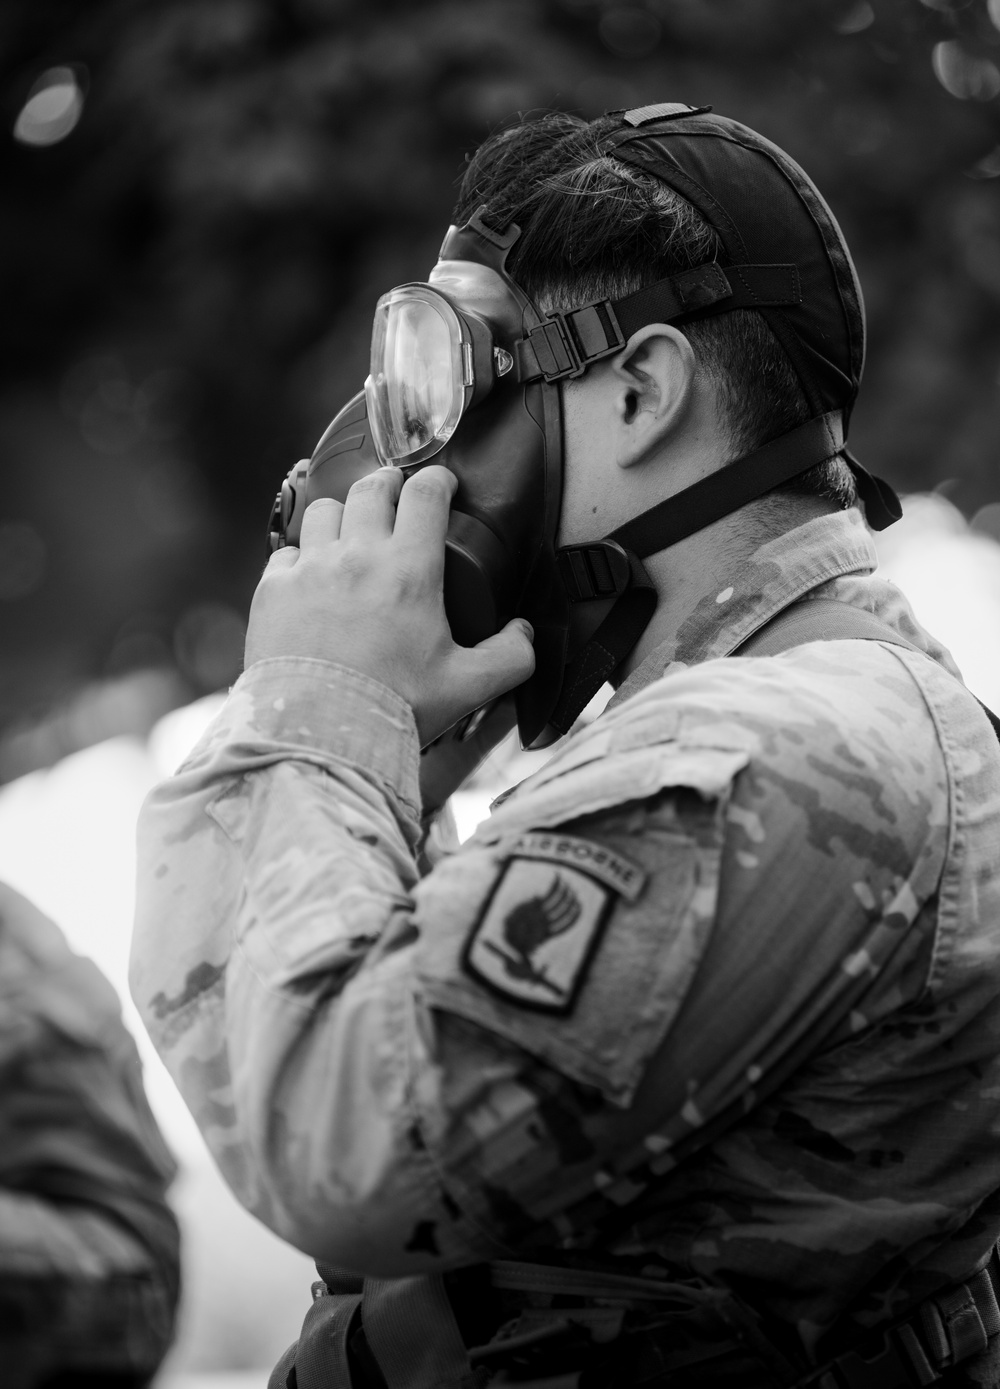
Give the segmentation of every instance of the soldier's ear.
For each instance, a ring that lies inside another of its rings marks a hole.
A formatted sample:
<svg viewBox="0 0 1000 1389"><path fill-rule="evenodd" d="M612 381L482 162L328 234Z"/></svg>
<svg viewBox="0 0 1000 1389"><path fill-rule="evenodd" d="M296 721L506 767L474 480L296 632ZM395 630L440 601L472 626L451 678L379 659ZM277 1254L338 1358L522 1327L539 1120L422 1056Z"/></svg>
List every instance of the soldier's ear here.
<svg viewBox="0 0 1000 1389"><path fill-rule="evenodd" d="M673 325L653 324L637 330L619 353L610 359L609 366L614 385L612 395L619 445L615 456L619 467L627 468L643 460L669 440L685 421L692 401L697 364L694 352L686 336Z"/></svg>

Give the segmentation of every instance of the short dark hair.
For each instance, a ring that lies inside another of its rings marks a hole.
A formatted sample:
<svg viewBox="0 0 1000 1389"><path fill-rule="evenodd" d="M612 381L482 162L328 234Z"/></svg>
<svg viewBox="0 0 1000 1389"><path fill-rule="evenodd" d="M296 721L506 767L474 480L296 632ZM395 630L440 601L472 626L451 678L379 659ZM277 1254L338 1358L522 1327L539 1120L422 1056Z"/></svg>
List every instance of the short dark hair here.
<svg viewBox="0 0 1000 1389"><path fill-rule="evenodd" d="M564 311L594 300L620 297L664 277L718 258L723 248L717 234L693 205L659 179L603 153L601 139L617 123L613 117L588 122L567 113L553 112L534 120L524 120L488 139L469 160L454 215L460 224L485 205L487 222L498 228L513 220L522 230L508 258L508 271L544 312ZM725 427L735 456L743 455L807 421L812 413L791 363L762 315L753 310L737 310L680 325L693 346L701 369L714 379L725 414ZM838 457L795 478L777 491L819 496L846 508L858 502L854 478L845 462Z"/></svg>

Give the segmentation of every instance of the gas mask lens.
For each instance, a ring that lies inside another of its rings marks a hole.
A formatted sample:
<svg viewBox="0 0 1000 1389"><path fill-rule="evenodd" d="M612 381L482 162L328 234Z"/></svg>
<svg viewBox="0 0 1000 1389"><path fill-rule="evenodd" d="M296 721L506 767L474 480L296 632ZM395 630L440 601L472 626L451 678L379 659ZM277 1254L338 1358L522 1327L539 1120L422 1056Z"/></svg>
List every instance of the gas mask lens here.
<svg viewBox="0 0 1000 1389"><path fill-rule="evenodd" d="M395 288L378 300L373 327L370 373L364 386L373 438L381 462L401 466L422 462L439 452L450 439L462 415L466 399L466 387L471 385L467 347L464 351L461 319L447 300L425 285L408 285Z"/></svg>

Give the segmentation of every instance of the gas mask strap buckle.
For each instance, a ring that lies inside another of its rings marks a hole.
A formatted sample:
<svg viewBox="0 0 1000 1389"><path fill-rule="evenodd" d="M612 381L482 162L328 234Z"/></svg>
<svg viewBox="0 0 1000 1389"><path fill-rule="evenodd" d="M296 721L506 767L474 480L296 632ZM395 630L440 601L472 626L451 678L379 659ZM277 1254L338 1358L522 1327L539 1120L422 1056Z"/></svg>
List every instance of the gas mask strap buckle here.
<svg viewBox="0 0 1000 1389"><path fill-rule="evenodd" d="M471 229L498 249L504 251L509 250L519 238L521 230L518 224L510 222L501 228L495 228L483 220L484 214L488 213L488 206L483 203L469 219L466 226Z"/></svg>
<svg viewBox="0 0 1000 1389"><path fill-rule="evenodd" d="M802 293L799 271L794 264L759 265L745 264L723 266L709 262L659 280L617 300L601 300L562 312L554 312L514 345L519 379L523 384L541 377L548 382L578 376L590 365L620 350L637 329L658 322L668 323L741 308L785 307L801 303Z"/></svg>
<svg viewBox="0 0 1000 1389"><path fill-rule="evenodd" d="M629 554L616 542L609 539L594 543L567 546L559 549L556 557L561 579L570 603L619 596L630 586L632 575Z"/></svg>
<svg viewBox="0 0 1000 1389"><path fill-rule="evenodd" d="M550 313L545 320L515 344L515 354L518 367L518 379L525 384L540 377L549 383L568 378L579 377L593 363L615 353L624 345L626 338L610 301L596 301L566 313Z"/></svg>
<svg viewBox="0 0 1000 1389"><path fill-rule="evenodd" d="M567 666L558 702L549 719L549 725L562 735L569 732L581 712L636 645L651 620L657 604L657 592L654 584L638 557L629 551L621 550L629 565L628 584L592 636ZM584 546L571 549L597 549Z"/></svg>

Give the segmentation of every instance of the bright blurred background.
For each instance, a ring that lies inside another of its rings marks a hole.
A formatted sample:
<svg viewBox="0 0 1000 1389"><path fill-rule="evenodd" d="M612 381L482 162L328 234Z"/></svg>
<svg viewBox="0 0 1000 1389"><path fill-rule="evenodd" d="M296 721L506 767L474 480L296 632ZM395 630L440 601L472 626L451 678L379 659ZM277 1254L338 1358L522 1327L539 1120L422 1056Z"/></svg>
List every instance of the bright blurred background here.
<svg viewBox="0 0 1000 1389"><path fill-rule="evenodd" d="M976 693L1000 702L1000 0L87 0L7 0L0 12L0 179L0 437L5 481L0 524L0 876L31 895L106 972L123 994L133 885L132 828L141 797L180 757L239 670L246 609L263 559L264 525L280 479L364 378L372 305L385 287L425 275L437 252L466 152L512 114L556 105L587 116L665 98L712 104L781 143L813 174L847 232L870 308L870 358L851 438L859 457L908 495L905 521L878 540L883 569L909 592L919 615L952 649ZM309 1262L265 1233L228 1198L163 1070L145 1047L150 1096L183 1166L175 1193L187 1240L187 1292L181 1338L162 1380L171 1389L257 1389L308 1307ZM527 764L508 748L455 807L464 833Z"/></svg>

